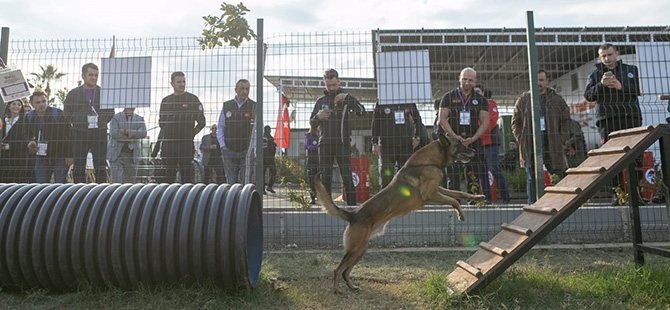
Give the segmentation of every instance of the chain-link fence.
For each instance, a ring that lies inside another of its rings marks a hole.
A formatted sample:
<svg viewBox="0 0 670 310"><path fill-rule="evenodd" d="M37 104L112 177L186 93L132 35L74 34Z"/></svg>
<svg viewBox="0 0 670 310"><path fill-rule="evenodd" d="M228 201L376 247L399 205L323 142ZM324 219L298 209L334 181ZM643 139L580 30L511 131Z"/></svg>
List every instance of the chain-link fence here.
<svg viewBox="0 0 670 310"><path fill-rule="evenodd" d="M103 141L106 149L94 142L78 146L76 154L65 152L57 158L72 156L82 169L71 169L68 181L77 181L83 170L90 181L104 177L113 182L122 160L134 162L138 169L133 182L250 182L253 178L253 148L264 146L264 183L265 233L267 246L333 247L339 244L345 221L323 214L315 203L311 181L318 171L337 205L358 205L387 185L409 157L443 132L459 137L477 151L469 164L452 163L441 183L448 188L485 194L487 202L465 206L466 222L458 222L452 208L434 205L389 223L385 235L371 242L381 246L469 245L484 241L499 231L500 224L516 217L535 191L529 180L538 161L546 167L544 185L556 184L568 167L576 167L593 150L604 143L600 131L667 122L669 104L658 96L670 94L670 30L666 27L623 27L619 28L549 28L536 29L537 73L538 111L532 114L526 29L377 30L368 32L310 33L271 35L264 37L263 71L257 65L257 46L251 41L238 48L226 47L202 51L195 38L109 39L95 40L15 40L10 43L8 65L20 69L34 87L45 88L49 105L61 109L62 115L39 113L26 122L27 133L8 145L22 155L3 155L3 182L35 181L35 161L42 161L38 147L24 148L33 138L54 146L61 136L40 139L40 119L79 123L81 133L90 130L90 115L98 114L100 137L76 135L76 124L67 140ZM611 204L626 194L610 189L623 183L619 180L604 189L548 237L547 242L629 241L628 208ZM655 145L640 160L641 193L649 203L643 210L644 229L649 241L668 241L668 213L664 201L666 194L658 173L660 150ZM99 65L100 84L120 93L102 100L103 107L114 108L114 113L100 114L97 106L70 100L86 109L77 120L65 97L82 84L81 98L92 98L81 66L91 62ZM259 112L270 131L261 142L254 133L253 120ZM257 76L263 75L263 101L255 105ZM122 112L132 105L142 122ZM534 156L533 141L541 142L542 156ZM541 134L532 135L536 123ZM196 96L184 99L184 91ZM247 173L236 174L236 167Z"/></svg>

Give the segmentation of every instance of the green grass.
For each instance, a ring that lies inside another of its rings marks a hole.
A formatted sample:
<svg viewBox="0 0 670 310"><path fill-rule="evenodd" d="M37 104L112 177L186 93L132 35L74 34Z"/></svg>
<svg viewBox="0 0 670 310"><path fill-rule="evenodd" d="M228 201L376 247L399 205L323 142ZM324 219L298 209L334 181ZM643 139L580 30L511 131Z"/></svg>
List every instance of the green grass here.
<svg viewBox="0 0 670 310"><path fill-rule="evenodd" d="M38 290L18 293L0 293L0 309L318 309L670 309L670 259L647 255L647 264L640 268L632 264L632 250L533 250L477 295L466 297L448 295L446 287L446 275L453 270L457 260L469 258L470 252L442 252L416 251L402 252L374 251L366 254L352 273L352 280L363 289L359 292L349 291L342 283L343 295L332 294L332 271L342 257L340 251L311 253L293 251L266 253L259 285L248 294L232 296L210 283L191 287L165 286L156 288L142 287L132 291L123 291L115 289L96 289L83 285L75 293L53 294Z"/></svg>

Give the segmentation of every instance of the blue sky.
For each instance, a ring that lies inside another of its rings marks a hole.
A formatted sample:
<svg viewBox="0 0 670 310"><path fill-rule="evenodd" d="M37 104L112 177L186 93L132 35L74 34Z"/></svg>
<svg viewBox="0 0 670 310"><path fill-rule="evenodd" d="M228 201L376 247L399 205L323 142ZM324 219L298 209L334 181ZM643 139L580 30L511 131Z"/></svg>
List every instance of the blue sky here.
<svg viewBox="0 0 670 310"><path fill-rule="evenodd" d="M665 13L670 12L670 1L637 0L633 9L628 1L621 0L601 1L585 0L581 1L569 0L548 2L532 1L504 1L482 0L469 1L419 0L414 1L384 0L349 1L277 0L272 1L246 0L242 2L252 11L247 16L252 28L256 29L256 19L264 18L265 34L282 33L350 31L367 31L372 29L467 28L525 27L527 10L533 10L536 27L625 26L652 26L667 25L670 21ZM204 24L201 17L210 14L217 14L221 2L209 0L117 1L41 0L0 0L0 26L11 27L11 39L86 38L107 38L115 35L119 38L199 36Z"/></svg>

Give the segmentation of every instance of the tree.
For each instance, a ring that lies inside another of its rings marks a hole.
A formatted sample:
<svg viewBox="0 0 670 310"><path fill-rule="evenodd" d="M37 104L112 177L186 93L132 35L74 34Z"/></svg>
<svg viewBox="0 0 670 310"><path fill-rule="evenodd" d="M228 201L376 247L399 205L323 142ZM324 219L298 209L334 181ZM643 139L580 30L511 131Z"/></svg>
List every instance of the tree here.
<svg viewBox="0 0 670 310"><path fill-rule="evenodd" d="M220 9L223 13L219 16L202 16L206 23L205 28L202 33L202 38L197 39L203 51L207 48L211 49L217 46L222 46L222 41L227 42L230 46L239 47L244 40L250 40L253 36L255 39L255 34L250 28L247 21L243 16L250 11L241 2L236 5L229 4L223 2Z"/></svg>
<svg viewBox="0 0 670 310"><path fill-rule="evenodd" d="M43 88L48 95L50 92L50 82L57 80L61 78L67 74L63 73L60 73L54 65L50 64L46 66L39 65L42 73L38 74L39 73L31 73L31 75L35 77L34 80L37 87Z"/></svg>

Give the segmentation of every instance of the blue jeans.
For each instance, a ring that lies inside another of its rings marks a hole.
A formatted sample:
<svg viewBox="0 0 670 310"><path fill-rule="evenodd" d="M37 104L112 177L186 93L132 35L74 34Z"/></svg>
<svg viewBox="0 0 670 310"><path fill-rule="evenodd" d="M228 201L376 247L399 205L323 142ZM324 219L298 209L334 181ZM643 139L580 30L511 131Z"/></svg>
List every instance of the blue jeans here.
<svg viewBox="0 0 670 310"><path fill-rule="evenodd" d="M510 195L508 187L506 183L506 179L502 173L500 166L499 155L498 147L494 145L486 145L488 146L483 146L484 152L486 158L487 166L496 181L502 201L510 201Z"/></svg>
<svg viewBox="0 0 670 310"><path fill-rule="evenodd" d="M253 176L254 172L253 158L251 158L249 166L247 163L247 150L236 152L227 149L223 151L224 167L225 172L228 184L232 184L239 183L244 184L251 183L251 179L247 180L244 178L247 174L247 165L250 169L250 176Z"/></svg>
<svg viewBox="0 0 670 310"><path fill-rule="evenodd" d="M65 158L52 158L41 156L36 156L35 163L35 175L37 183L50 183L52 172L54 176L55 183L66 183L66 179L68 170L68 166L65 165Z"/></svg>

